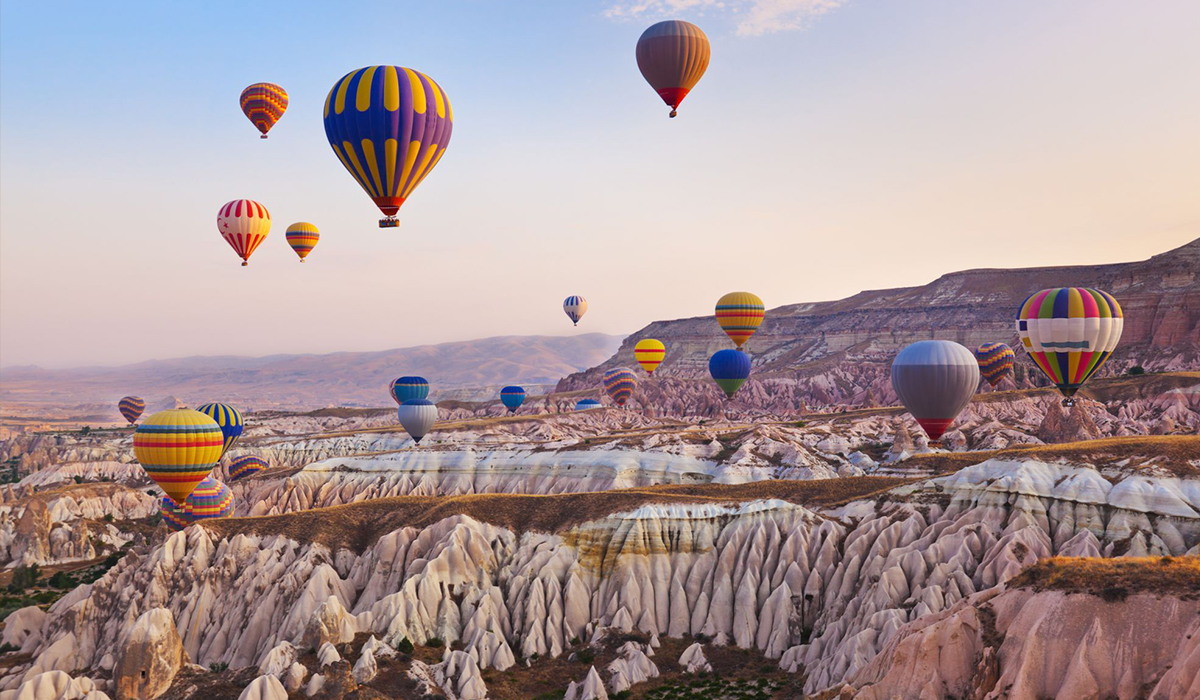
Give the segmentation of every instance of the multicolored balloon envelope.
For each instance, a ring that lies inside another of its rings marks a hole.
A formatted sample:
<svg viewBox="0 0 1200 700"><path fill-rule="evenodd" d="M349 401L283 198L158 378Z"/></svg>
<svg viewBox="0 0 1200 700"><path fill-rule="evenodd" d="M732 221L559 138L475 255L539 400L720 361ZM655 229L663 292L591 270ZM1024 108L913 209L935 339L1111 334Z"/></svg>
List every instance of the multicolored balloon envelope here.
<svg viewBox="0 0 1200 700"><path fill-rule="evenodd" d="M231 517L234 507L234 501L232 492L224 483L210 477L203 480L190 494L185 505L185 510L193 522L201 520Z"/></svg>
<svg viewBox="0 0 1200 700"><path fill-rule="evenodd" d="M639 341L635 346L634 350L635 358L639 364L648 374L652 375L655 370L662 362L665 356L665 346L660 340L647 338Z"/></svg>
<svg viewBox="0 0 1200 700"><path fill-rule="evenodd" d="M425 399L413 399L403 402L398 408L398 420L417 444L431 430L438 416L437 406Z"/></svg>
<svg viewBox="0 0 1200 700"><path fill-rule="evenodd" d="M395 215L414 190L440 161L451 139L453 115L448 98L440 86L427 76L410 68L382 65L361 68L347 74L335 83L327 98L324 109L324 123L327 139L341 163L386 217L380 224L381 229L397 226Z"/></svg>
<svg viewBox="0 0 1200 700"><path fill-rule="evenodd" d="M755 333L765 317L765 306L760 298L750 292L733 292L724 295L718 301L715 308L715 316L720 326L739 349Z"/></svg>
<svg viewBox="0 0 1200 700"><path fill-rule="evenodd" d="M306 222L298 222L290 225L286 230L285 234L288 244L298 256L302 263L318 242L320 237L318 228L313 224Z"/></svg>
<svg viewBox="0 0 1200 700"><path fill-rule="evenodd" d="M730 399L744 383L750 375L752 362L750 356L739 350L725 349L717 352L710 358L709 365L710 375Z"/></svg>
<svg viewBox="0 0 1200 700"><path fill-rule="evenodd" d="M577 402L575 406L575 410L588 410L602 407L602 403L598 400L588 398L590 399L583 399Z"/></svg>
<svg viewBox="0 0 1200 700"><path fill-rule="evenodd" d="M891 370L891 382L900 400L921 426L932 441L937 442L955 418L974 396L979 384L980 374L977 360L970 350L955 342L943 340L926 340L914 343L902 349L894 360Z"/></svg>
<svg viewBox="0 0 1200 700"><path fill-rule="evenodd" d="M976 356L982 376L993 388L997 385L1007 376L1012 374L1015 357L1015 353L1007 344L995 342L981 344L976 351Z"/></svg>
<svg viewBox="0 0 1200 700"><path fill-rule="evenodd" d="M425 378L417 376L403 376L393 381L390 387L390 393L397 404L402 404L406 401L417 399L427 399L429 392L429 383Z"/></svg>
<svg viewBox="0 0 1200 700"><path fill-rule="evenodd" d="M209 416L191 409L181 408L157 412L137 427L133 440L135 454L143 469L175 503L185 503L189 494L208 475L222 455L224 440L220 426Z"/></svg>
<svg viewBox="0 0 1200 700"><path fill-rule="evenodd" d="M226 470L232 483L267 469L269 466L265 460L251 455L243 455L232 460L229 464Z"/></svg>
<svg viewBox="0 0 1200 700"><path fill-rule="evenodd" d="M686 21L672 20L657 23L646 29L639 39L636 48L636 57L639 69L645 79L671 109L669 116L675 118L679 105L704 74L710 60L710 46L707 36L699 27Z"/></svg>
<svg viewBox="0 0 1200 700"><path fill-rule="evenodd" d="M269 233L271 222L270 214L264 206L252 200L241 199L229 202L218 209L217 227L221 235L242 259L242 266L247 266L249 258Z"/></svg>
<svg viewBox="0 0 1200 700"><path fill-rule="evenodd" d="M160 503L160 512L162 520L171 531L179 531L185 529L192 521L191 517L184 507L179 506L174 500L167 496L163 496Z"/></svg>
<svg viewBox="0 0 1200 700"><path fill-rule="evenodd" d="M500 395L503 405L512 413L516 411L523 403L526 397L526 392L521 386L506 386L501 390Z"/></svg>
<svg viewBox="0 0 1200 700"><path fill-rule="evenodd" d="M579 321L587 311L588 305L587 300L580 296L573 295L566 298L563 303L563 309L567 316L573 321L573 325L577 325Z"/></svg>
<svg viewBox="0 0 1200 700"><path fill-rule="evenodd" d="M603 382L606 392L618 406L624 406L626 402L631 396L633 391L636 387L636 379L632 370L622 367L618 367L607 370L603 376Z"/></svg>
<svg viewBox="0 0 1200 700"><path fill-rule="evenodd" d="M244 429L242 418L240 412L228 405L220 403L208 403L198 407L198 411L210 417L220 426L223 437L223 443L222 456L238 440Z"/></svg>
<svg viewBox="0 0 1200 700"><path fill-rule="evenodd" d="M268 139L268 132L282 116L288 107L288 94L281 86L271 83L255 83L244 89L239 100L242 111L261 133L260 139Z"/></svg>
<svg viewBox="0 0 1200 700"><path fill-rule="evenodd" d="M1016 323L1018 334L1025 349L1037 366L1055 385L1064 397L1063 406L1073 405L1073 395L1109 358L1119 342L1123 329L1123 314L1118 302L1112 295L1096 289L1068 287L1042 290L1030 296L1019 308Z"/></svg>
<svg viewBox="0 0 1200 700"><path fill-rule="evenodd" d="M119 401L118 410L127 421L131 424L135 423L143 412L146 404L142 398L133 396L126 396Z"/></svg>

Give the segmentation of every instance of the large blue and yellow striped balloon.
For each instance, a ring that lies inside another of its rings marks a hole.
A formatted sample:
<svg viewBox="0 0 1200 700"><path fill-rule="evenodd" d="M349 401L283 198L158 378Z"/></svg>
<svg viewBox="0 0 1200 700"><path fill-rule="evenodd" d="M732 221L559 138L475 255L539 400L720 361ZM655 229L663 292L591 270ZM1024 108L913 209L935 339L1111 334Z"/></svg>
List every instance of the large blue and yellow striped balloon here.
<svg viewBox="0 0 1200 700"><path fill-rule="evenodd" d="M221 429L208 415L190 409L182 408L163 411L154 414L137 427L133 440L136 458L150 477L177 503L185 503L189 493L207 476L221 456L223 441Z"/></svg>
<svg viewBox="0 0 1200 700"><path fill-rule="evenodd" d="M240 412L228 405L219 403L209 403L200 406L197 410L210 417L220 426L223 437L223 448L221 453L222 457L238 439L243 431L243 422Z"/></svg>
<svg viewBox="0 0 1200 700"><path fill-rule="evenodd" d="M416 187L440 161L450 141L453 115L448 98L440 86L427 76L409 68L383 65L364 67L349 73L335 83L327 98L324 109L324 125L328 141L342 164L388 218L380 222L380 227L396 226L394 216Z"/></svg>

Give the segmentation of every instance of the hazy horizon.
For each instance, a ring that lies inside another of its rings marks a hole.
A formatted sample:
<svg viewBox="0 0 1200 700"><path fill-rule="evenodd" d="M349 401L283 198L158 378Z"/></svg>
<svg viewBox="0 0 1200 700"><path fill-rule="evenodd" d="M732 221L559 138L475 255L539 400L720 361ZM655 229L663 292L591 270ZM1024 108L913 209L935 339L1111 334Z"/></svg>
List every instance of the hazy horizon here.
<svg viewBox="0 0 1200 700"><path fill-rule="evenodd" d="M0 14L0 367L120 366L156 358L371 352L505 336L625 335L655 320L705 315L726 290L754 290L769 306L839 299L864 290L916 286L965 269L1097 264L1141 260L1200 238L1200 161L1199 3L1167 2L1132 9L1125 3L889 3L821 0L645 0L588 3L361 3L336 10L310 2L163 6L147 2L60 8L6 3ZM378 212L337 161L324 137L319 110L332 83L351 69L380 62L411 66L438 80L454 106L455 128L448 154L401 211L399 230L376 229ZM712 41L712 65L674 121L637 71L632 50L643 27L667 15L699 23ZM271 234L245 269L214 228L216 208L239 196L261 200L274 215ZM241 88L260 79L278 82L290 92L289 110L264 142L237 107ZM288 223L317 223L323 238L302 266L283 241ZM574 329L559 306L570 293L589 299L589 314ZM386 11L396 20L395 32L360 33Z"/></svg>

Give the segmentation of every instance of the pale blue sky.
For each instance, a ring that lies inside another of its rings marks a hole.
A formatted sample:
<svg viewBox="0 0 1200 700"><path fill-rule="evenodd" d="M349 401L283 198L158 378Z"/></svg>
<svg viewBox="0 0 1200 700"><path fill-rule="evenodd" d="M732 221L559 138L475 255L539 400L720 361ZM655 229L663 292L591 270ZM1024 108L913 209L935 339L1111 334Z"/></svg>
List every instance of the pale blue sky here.
<svg viewBox="0 0 1200 700"><path fill-rule="evenodd" d="M716 297L739 288L757 292L769 306L847 296L862 289L921 284L954 269L1136 260L1200 237L1200 2L792 0L545 2L110 3L6 1L0 8L0 364L111 364L180 355L369 350L504 334L631 333L652 320L710 313ZM378 212L338 162L324 138L320 108L332 83L349 70L381 62L413 67L438 80L454 105L455 129L448 153L401 211L399 230L377 229ZM712 41L712 65L674 121L637 71L632 49L643 27L666 15L700 23ZM240 196L260 200L273 212L273 231L245 270L214 228L216 208ZM237 107L240 90L254 81L276 81L291 93L289 110L264 143ZM318 224L323 238L305 265L298 264L282 233L300 219ZM592 307L576 331L559 307L569 293L586 296Z"/></svg>

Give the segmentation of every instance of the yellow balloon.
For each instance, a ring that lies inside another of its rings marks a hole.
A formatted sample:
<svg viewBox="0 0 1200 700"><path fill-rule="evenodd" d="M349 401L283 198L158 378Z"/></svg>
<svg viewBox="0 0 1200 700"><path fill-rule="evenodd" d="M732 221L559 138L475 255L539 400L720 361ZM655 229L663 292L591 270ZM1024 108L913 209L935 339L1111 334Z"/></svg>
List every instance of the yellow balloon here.
<svg viewBox="0 0 1200 700"><path fill-rule="evenodd" d="M718 300L715 310L716 319L721 327L739 348L754 334L763 321L765 314L765 308L762 300L754 294L747 292L733 292L724 295Z"/></svg>
<svg viewBox="0 0 1200 700"><path fill-rule="evenodd" d="M647 338L639 341L635 346L635 358L637 361L647 373L652 375L655 370L662 362L665 356L665 346L660 340Z"/></svg>

